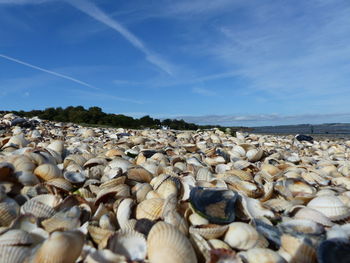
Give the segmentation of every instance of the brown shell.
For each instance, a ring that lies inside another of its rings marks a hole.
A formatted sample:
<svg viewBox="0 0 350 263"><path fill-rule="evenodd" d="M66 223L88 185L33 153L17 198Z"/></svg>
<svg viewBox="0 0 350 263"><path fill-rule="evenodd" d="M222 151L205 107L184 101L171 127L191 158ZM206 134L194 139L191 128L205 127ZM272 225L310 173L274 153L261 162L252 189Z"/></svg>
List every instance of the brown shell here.
<svg viewBox="0 0 350 263"><path fill-rule="evenodd" d="M84 241L84 234L79 231L67 231L63 232L53 232L50 236L41 246L36 252L33 258L33 262L40 263L54 263L71 262L75 262L79 256L83 247Z"/></svg>
<svg viewBox="0 0 350 263"><path fill-rule="evenodd" d="M170 263L193 263L197 262L196 254L190 242L184 234L180 232L177 228L171 225L164 222L159 222L153 226L148 236L147 243L148 258L151 263L161 263L165 262Z"/></svg>
<svg viewBox="0 0 350 263"><path fill-rule="evenodd" d="M34 170L34 174L38 177L44 181L48 181L50 180L58 177L62 177L62 173L57 166L57 165L47 163L39 166Z"/></svg>
<svg viewBox="0 0 350 263"><path fill-rule="evenodd" d="M136 219L146 218L150 220L156 220L160 218L161 217L164 203L164 199L158 198L154 198L152 199L148 199L143 201L137 205L136 210Z"/></svg>

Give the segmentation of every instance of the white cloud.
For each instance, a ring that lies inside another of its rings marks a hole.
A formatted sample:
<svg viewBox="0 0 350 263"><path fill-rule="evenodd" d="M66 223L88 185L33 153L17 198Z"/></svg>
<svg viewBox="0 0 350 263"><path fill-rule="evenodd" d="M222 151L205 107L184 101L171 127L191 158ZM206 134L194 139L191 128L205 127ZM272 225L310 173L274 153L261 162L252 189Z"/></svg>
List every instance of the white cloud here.
<svg viewBox="0 0 350 263"><path fill-rule="evenodd" d="M115 31L119 33L136 48L145 54L146 58L149 62L162 70L170 75L174 74L173 73L172 66L167 62L159 56L152 51L148 49L142 41L136 36L114 19L113 19L99 8L93 3L87 0L67 0L66 2L100 22L115 30Z"/></svg>
<svg viewBox="0 0 350 263"><path fill-rule="evenodd" d="M339 122L350 122L350 113L333 113L331 114L309 114L289 115L275 114L241 115L217 115L195 116L178 116L177 119L183 119L186 121L195 123L200 124L207 124L228 126L231 125L253 126L270 125L293 124L309 123L318 124L322 123Z"/></svg>
<svg viewBox="0 0 350 263"><path fill-rule="evenodd" d="M29 67L46 73L56 76L60 78L68 80L93 89L97 89L97 88L85 82L69 76L59 73L43 68L29 63L23 61L18 59L1 54L0 53L0 57L13 62Z"/></svg>
<svg viewBox="0 0 350 263"><path fill-rule="evenodd" d="M207 96L215 96L216 94L216 93L210 90L198 87L196 87L192 89L192 92L200 95Z"/></svg>

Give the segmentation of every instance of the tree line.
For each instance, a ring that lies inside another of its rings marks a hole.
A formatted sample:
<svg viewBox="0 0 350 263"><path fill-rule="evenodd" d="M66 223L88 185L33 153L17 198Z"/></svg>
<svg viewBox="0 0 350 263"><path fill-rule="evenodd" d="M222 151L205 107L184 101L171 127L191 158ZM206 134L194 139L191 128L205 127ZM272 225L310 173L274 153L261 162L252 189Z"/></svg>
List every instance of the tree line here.
<svg viewBox="0 0 350 263"><path fill-rule="evenodd" d="M86 109L82 106L70 106L65 108L59 107L55 108L51 107L44 110L18 111L10 111L21 117L32 117L36 116L41 119L60 122L70 122L85 125L100 125L112 127L132 128L136 129L145 128L159 128L163 126L178 130L188 130L207 129L217 127L223 129L223 127L216 125L217 126L209 125L199 125L192 123L188 123L183 120L171 119L166 119L162 120L153 118L148 115L142 117L138 119L121 114L104 113L101 108L95 106ZM1 113L5 113L8 111L2 111Z"/></svg>

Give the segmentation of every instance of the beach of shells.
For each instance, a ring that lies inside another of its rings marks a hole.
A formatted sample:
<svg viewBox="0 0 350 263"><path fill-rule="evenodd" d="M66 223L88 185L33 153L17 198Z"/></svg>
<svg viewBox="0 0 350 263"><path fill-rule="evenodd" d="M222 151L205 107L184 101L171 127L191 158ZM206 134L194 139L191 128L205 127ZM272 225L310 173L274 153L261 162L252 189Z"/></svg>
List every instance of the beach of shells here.
<svg viewBox="0 0 350 263"><path fill-rule="evenodd" d="M296 141L293 136L283 136L237 133L233 136L217 129L192 131L158 130L134 130L118 128L90 128L73 124L44 121L37 118L28 119L9 114L0 117L0 263L72 263L76 262L93 263L132 262L171 263L210 262L265 263L350 262L350 141L334 138L317 139L313 143Z"/></svg>

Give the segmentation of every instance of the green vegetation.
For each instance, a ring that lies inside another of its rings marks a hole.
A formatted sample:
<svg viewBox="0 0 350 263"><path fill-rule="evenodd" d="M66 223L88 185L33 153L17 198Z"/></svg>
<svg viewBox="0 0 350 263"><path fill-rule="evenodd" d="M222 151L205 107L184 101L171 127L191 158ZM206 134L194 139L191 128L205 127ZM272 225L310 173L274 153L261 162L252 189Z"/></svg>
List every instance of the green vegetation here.
<svg viewBox="0 0 350 263"><path fill-rule="evenodd" d="M70 122L88 126L103 126L114 127L133 128L137 129L144 128L159 128L162 126L166 126L172 129L183 130L210 129L216 127L225 130L225 127L208 125L204 126L197 125L193 123L188 123L183 120L171 119L159 120L161 119L154 119L147 115L141 118L137 119L120 114L112 114L104 113L100 107L90 107L88 110L81 106L70 106L64 109L60 107L55 108L51 107L44 110L20 111L12 111L15 114L22 117L32 117L37 116L41 119L62 122ZM3 111L1 113L6 113L10 111Z"/></svg>

